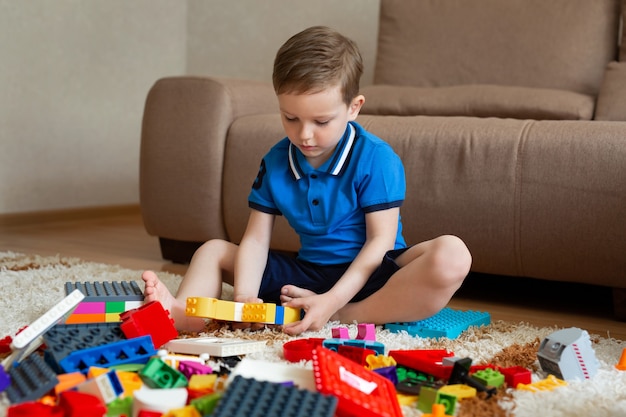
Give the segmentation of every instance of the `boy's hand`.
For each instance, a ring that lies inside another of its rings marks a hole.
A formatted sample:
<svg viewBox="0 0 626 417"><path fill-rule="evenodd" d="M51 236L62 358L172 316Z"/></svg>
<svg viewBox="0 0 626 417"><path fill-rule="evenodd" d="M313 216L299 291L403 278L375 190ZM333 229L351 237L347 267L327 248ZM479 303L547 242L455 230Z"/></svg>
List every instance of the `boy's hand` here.
<svg viewBox="0 0 626 417"><path fill-rule="evenodd" d="M334 303L329 300L328 297L323 294L318 295L313 293L313 295L295 298L285 297L280 297L284 300L290 298L288 302L283 302L284 306L303 309L305 313L304 317L299 321L283 325L283 331L290 335L297 335L305 331L310 330L317 331L324 327L326 324L336 312L337 308Z"/></svg>

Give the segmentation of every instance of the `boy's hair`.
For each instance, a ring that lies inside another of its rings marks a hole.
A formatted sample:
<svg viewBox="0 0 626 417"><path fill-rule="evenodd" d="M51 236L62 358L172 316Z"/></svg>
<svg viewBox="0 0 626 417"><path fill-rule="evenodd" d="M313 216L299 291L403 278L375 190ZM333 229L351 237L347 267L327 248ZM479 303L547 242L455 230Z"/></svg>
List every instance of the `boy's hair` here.
<svg viewBox="0 0 626 417"><path fill-rule="evenodd" d="M324 26L314 26L297 33L284 43L278 51L274 62L273 77L273 83L276 94L304 94L317 93L327 88L340 85L343 101L348 105L359 92L359 84L363 69L362 58L356 43L334 30Z"/></svg>

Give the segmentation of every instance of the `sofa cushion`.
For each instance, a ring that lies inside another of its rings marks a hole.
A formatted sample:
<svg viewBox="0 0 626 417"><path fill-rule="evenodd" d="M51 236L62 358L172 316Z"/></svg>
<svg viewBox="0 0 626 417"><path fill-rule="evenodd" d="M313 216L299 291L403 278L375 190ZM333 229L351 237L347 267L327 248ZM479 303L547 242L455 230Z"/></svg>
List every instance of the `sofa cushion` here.
<svg viewBox="0 0 626 417"><path fill-rule="evenodd" d="M475 85L440 87L407 87L383 85L374 85L363 88L362 92L366 98L362 113L368 114L410 116L417 115L493 117L523 119L548 120L591 120L594 110L594 97L569 91L519 87L511 87L488 85Z"/></svg>
<svg viewBox="0 0 626 417"><path fill-rule="evenodd" d="M608 65L606 74L598 97L595 120L620 121L626 121L626 95L624 92L626 89L626 62L613 62Z"/></svg>
<svg viewBox="0 0 626 417"><path fill-rule="evenodd" d="M467 84L486 84L511 85L570 90L595 96L600 86L606 64L616 59L621 0L448 0L425 1L381 0L379 35L374 84L437 86Z"/></svg>

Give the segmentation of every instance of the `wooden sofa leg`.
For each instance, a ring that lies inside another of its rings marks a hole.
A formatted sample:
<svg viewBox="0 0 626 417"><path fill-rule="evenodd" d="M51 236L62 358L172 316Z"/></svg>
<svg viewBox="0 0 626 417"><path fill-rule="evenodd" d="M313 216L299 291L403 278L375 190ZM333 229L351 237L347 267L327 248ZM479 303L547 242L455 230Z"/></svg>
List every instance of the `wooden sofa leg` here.
<svg viewBox="0 0 626 417"><path fill-rule="evenodd" d="M160 237L159 239L162 257L175 263L184 264L189 263L194 253L204 242L194 242L174 240Z"/></svg>
<svg viewBox="0 0 626 417"><path fill-rule="evenodd" d="M612 288L613 298L613 309L615 317L619 320L626 321L626 288Z"/></svg>

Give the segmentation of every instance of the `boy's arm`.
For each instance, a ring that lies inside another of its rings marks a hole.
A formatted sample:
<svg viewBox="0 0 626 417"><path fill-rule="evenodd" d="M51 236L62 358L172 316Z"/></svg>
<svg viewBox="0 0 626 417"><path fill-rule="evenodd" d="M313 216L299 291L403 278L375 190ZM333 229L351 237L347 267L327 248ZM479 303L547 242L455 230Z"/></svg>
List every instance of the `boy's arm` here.
<svg viewBox="0 0 626 417"><path fill-rule="evenodd" d="M333 315L350 301L363 287L371 275L380 264L386 252L394 248L398 224L399 208L392 208L366 214L366 241L359 253L339 281L327 293L301 298L295 298L284 305L297 308L303 308L306 314L301 321L287 325L283 328L287 334L298 334L309 329L317 330L324 326Z"/></svg>
<svg viewBox="0 0 626 417"><path fill-rule="evenodd" d="M252 209L249 218L247 226L239 246L235 260L234 277L234 301L241 302L259 302L258 294L262 278L266 265L275 216L256 210Z"/></svg>

